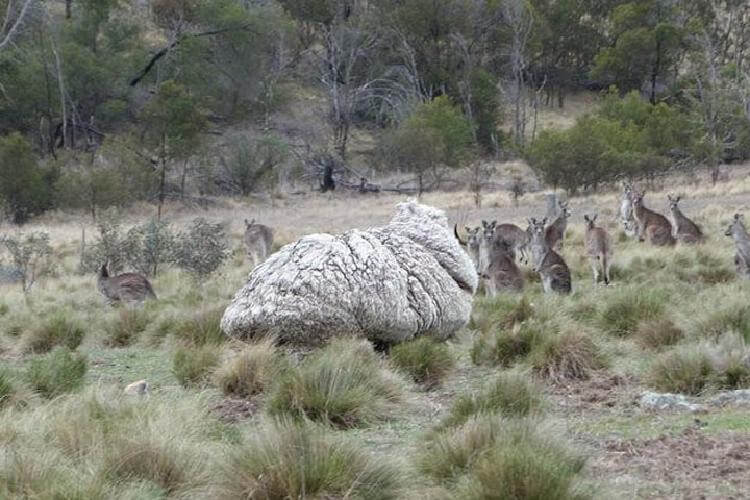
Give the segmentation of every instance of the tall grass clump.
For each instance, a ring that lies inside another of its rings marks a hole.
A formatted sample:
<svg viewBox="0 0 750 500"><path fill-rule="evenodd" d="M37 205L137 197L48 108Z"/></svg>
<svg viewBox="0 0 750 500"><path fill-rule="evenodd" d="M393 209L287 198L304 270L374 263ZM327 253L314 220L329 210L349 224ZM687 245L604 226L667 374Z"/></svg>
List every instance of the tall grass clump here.
<svg viewBox="0 0 750 500"><path fill-rule="evenodd" d="M455 360L445 343L439 342L430 337L424 336L417 339L399 344L393 347L390 352L390 360L397 368L406 373L415 381L425 385L428 389L436 386L455 368Z"/></svg>
<svg viewBox="0 0 750 500"><path fill-rule="evenodd" d="M640 322L655 319L663 315L668 296L661 290L647 289L641 287L626 287L606 297L604 306L600 314L599 322L602 328L612 334L620 336L629 336L635 332Z"/></svg>
<svg viewBox="0 0 750 500"><path fill-rule="evenodd" d="M276 380L283 373L286 363L284 357L276 351L272 340L268 339L247 347L234 357L227 360L214 372L214 381L224 394L242 397L249 397L267 391Z"/></svg>
<svg viewBox="0 0 750 500"><path fill-rule="evenodd" d="M499 374L495 381L482 391L476 394L459 396L453 405L448 416L441 423L441 428L454 427L463 424L473 416L478 415L499 415L509 417L523 417L540 414L544 405L544 399L541 388L533 380L528 373L514 371Z"/></svg>
<svg viewBox="0 0 750 500"><path fill-rule="evenodd" d="M750 388L750 347L745 339L741 334L734 332L727 332L718 339L715 345L707 347L715 377L715 385L721 389L743 389Z"/></svg>
<svg viewBox="0 0 750 500"><path fill-rule="evenodd" d="M46 397L51 398L67 392L73 391L81 386L87 369L87 361L83 356L64 347L57 347L42 357L32 360L26 373L26 378L33 389Z"/></svg>
<svg viewBox="0 0 750 500"><path fill-rule="evenodd" d="M135 342L148 327L152 319L150 315L146 310L126 307L118 310L117 316L109 321L105 325L105 330L106 336L104 340L104 344L111 347L120 347L127 346Z"/></svg>
<svg viewBox="0 0 750 500"><path fill-rule="evenodd" d="M668 318L657 318L649 320L643 321L639 324L635 333L635 341L642 347L646 349L658 349L667 346L674 345L684 338L684 332L679 328Z"/></svg>
<svg viewBox="0 0 750 500"><path fill-rule="evenodd" d="M195 345L219 344L225 341L226 337L221 330L220 325L221 319L224 311L224 307L218 307L210 309L202 310L177 324L174 333L176 338L184 342L189 342Z"/></svg>
<svg viewBox="0 0 750 500"><path fill-rule="evenodd" d="M11 378L11 374L5 369L0 369L0 409L7 404L15 393L16 392L14 380Z"/></svg>
<svg viewBox="0 0 750 500"><path fill-rule="evenodd" d="M249 498L356 498L378 500L402 498L403 477L400 465L387 458L371 453L358 444L313 424L283 420L278 422L266 423L252 433L244 444L231 454L220 473L218 498L224 499Z"/></svg>
<svg viewBox="0 0 750 500"><path fill-rule="evenodd" d="M710 298L705 299L711 304L703 312L699 313L691 323L689 329L693 336L699 338L716 339L728 331L738 332L748 341L750 341L750 308L741 292L732 297Z"/></svg>
<svg viewBox="0 0 750 500"><path fill-rule="evenodd" d="M180 346L174 351L172 366L172 371L176 378L184 387L201 386L207 382L212 372L219 362L219 350L216 346L210 345L203 346Z"/></svg>
<svg viewBox="0 0 750 500"><path fill-rule="evenodd" d="M547 335L535 346L529 356L531 366L536 373L547 380L557 383L573 380L588 379L592 371L606 367L606 360L601 350L588 334L572 330L564 330L555 335Z"/></svg>
<svg viewBox="0 0 750 500"><path fill-rule="evenodd" d="M708 387L714 375L711 359L705 347L700 345L691 345L687 346L680 346L658 356L653 362L647 375L647 380L650 386L662 392L672 392L693 395L699 395Z"/></svg>
<svg viewBox="0 0 750 500"><path fill-rule="evenodd" d="M512 295L506 294L501 294L494 298L487 298L481 299L476 302L469 326L470 328L479 330L484 333L499 329L507 329L512 328L514 324L522 323L533 316L534 311L526 296L519 299Z"/></svg>
<svg viewBox="0 0 750 500"><path fill-rule="evenodd" d="M43 353L48 352L56 346L64 346L72 350L76 349L81 343L84 337L85 333L84 329L78 321L69 319L67 315L62 312L58 312L27 332L23 340L26 351L37 353Z"/></svg>
<svg viewBox="0 0 750 500"><path fill-rule="evenodd" d="M499 329L481 334L474 340L470 352L472 362L477 365L509 366L530 353L533 347L546 337L555 333L555 326L536 318L532 318L509 329Z"/></svg>
<svg viewBox="0 0 750 500"><path fill-rule="evenodd" d="M339 427L348 428L386 419L402 395L402 384L393 374L384 369L369 343L345 339L331 342L326 348L309 356L297 367L289 370L272 392L268 406L271 415L286 415L330 423Z"/></svg>
<svg viewBox="0 0 750 500"><path fill-rule="evenodd" d="M578 478L585 462L581 456L553 437L554 433L534 419L504 419L500 417L486 415L470 419L460 427L443 432L426 444L418 456L417 463L419 470L452 490L454 498L563 499L578 499L589 498L578 485Z"/></svg>

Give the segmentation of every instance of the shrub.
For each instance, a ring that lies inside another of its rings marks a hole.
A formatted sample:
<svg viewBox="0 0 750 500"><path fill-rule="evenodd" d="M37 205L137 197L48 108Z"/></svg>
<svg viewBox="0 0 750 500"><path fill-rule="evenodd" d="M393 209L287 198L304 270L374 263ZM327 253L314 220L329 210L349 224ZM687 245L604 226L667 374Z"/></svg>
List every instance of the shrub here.
<svg viewBox="0 0 750 500"><path fill-rule="evenodd" d="M547 335L539 344L534 346L530 359L533 370L541 376L553 382L562 382L568 380L588 379L591 371L605 367L606 363L603 356L598 347L588 335L574 331L565 331L555 335Z"/></svg>
<svg viewBox="0 0 750 500"><path fill-rule="evenodd" d="M502 329L480 335L473 343L470 352L471 358L474 364L484 364L504 366L508 366L518 359L527 355L531 352L533 346L538 343L547 335L547 330L552 327L543 321L536 319L532 319L510 329Z"/></svg>
<svg viewBox="0 0 750 500"><path fill-rule="evenodd" d="M136 270L148 276L155 276L158 272L160 266L170 264L174 259L176 240L168 222L153 218L148 222L132 228L126 234L124 249L124 257L127 263Z"/></svg>
<svg viewBox="0 0 750 500"><path fill-rule="evenodd" d="M126 249L128 245L126 238L122 233L122 218L114 209L100 212L96 222L98 237L95 243L85 248L80 265L80 272L85 273L97 272L102 265L106 263L111 274L121 273L126 262Z"/></svg>
<svg viewBox="0 0 750 500"><path fill-rule="evenodd" d="M199 279L203 279L217 270L230 254L225 231L223 225L219 223L211 223L202 218L195 218L187 231L180 232L177 237L175 260L177 266L193 275Z"/></svg>
<svg viewBox="0 0 750 500"><path fill-rule="evenodd" d="M255 498L357 498L379 500L401 498L402 474L398 466L385 457L377 456L344 438L314 425L283 421L264 424L251 435L247 443L232 454L220 474L220 498L231 499L248 497L248 491Z"/></svg>
<svg viewBox="0 0 750 500"><path fill-rule="evenodd" d="M410 375L416 382L425 384L428 388L436 386L455 367L455 361L446 345L429 337L424 336L417 339L396 345L390 351L391 360L396 367Z"/></svg>
<svg viewBox="0 0 750 500"><path fill-rule="evenodd" d="M591 497L577 486L577 479L585 463L585 459L554 438L547 432L539 431L534 421L519 420L506 422L494 446L487 453L480 456L473 468L469 481L463 489L461 497L476 499L490 499L497 498L500 491L502 498L517 499L556 499L563 500L572 499L581 500Z"/></svg>
<svg viewBox="0 0 750 500"><path fill-rule="evenodd" d="M51 260L52 250L49 244L49 235L45 232L34 232L27 234L20 234L16 236L4 236L0 240L9 254L15 268L18 272L23 293L28 293L37 280L52 273L53 268Z"/></svg>
<svg viewBox="0 0 750 500"><path fill-rule="evenodd" d="M173 356L172 371L175 376L182 385L186 387L203 385L206 381L212 371L219 361L219 355L215 346L206 345L197 347L189 346L182 346L177 348Z"/></svg>
<svg viewBox="0 0 750 500"><path fill-rule="evenodd" d="M61 313L56 314L37 327L29 331L25 337L25 346L27 350L35 353L42 353L47 352L56 346L64 346L71 350L76 349L81 343L85 334L83 327L76 321L69 320L65 313Z"/></svg>
<svg viewBox="0 0 750 500"><path fill-rule="evenodd" d="M104 342L106 346L118 347L127 346L131 344L144 332L151 322L151 317L144 309L123 308L118 310L117 317L106 323L105 327L106 337Z"/></svg>
<svg viewBox="0 0 750 500"><path fill-rule="evenodd" d="M216 308L200 311L194 314L189 318L179 322L175 330L175 336L179 339L196 345L219 344L225 341L226 337L219 326L224 312L224 307L216 307Z"/></svg>
<svg viewBox="0 0 750 500"><path fill-rule="evenodd" d="M509 417L522 417L540 413L544 404L544 399L540 387L530 379L529 374L515 372L501 373L491 385L478 394L459 396L453 405L447 418L441 423L441 427L453 427L464 424L471 417L477 415L499 415Z"/></svg>
<svg viewBox="0 0 750 500"><path fill-rule="evenodd" d="M32 360L26 374L28 381L32 388L46 397L51 398L67 392L70 392L80 387L87 369L87 363L85 357L64 347L57 347L49 353L40 358Z"/></svg>
<svg viewBox="0 0 750 500"><path fill-rule="evenodd" d="M628 336L636 332L639 322L657 318L663 314L666 300L664 294L657 291L631 287L614 294L606 299L606 303L601 313L600 322L602 327L610 333L621 336Z"/></svg>
<svg viewBox="0 0 750 500"><path fill-rule="evenodd" d="M14 224L23 224L32 216L43 212L52 207L54 194L53 189L56 173L54 169L46 168L36 161L31 145L18 131L8 135L0 136L0 202L4 205Z"/></svg>
<svg viewBox="0 0 750 500"><path fill-rule="evenodd" d="M676 326L670 319L664 318L657 318L641 322L638 326L635 336L637 341L643 348L650 349L657 349L666 346L674 345L684 337L683 331Z"/></svg>
<svg viewBox="0 0 750 500"><path fill-rule="evenodd" d="M217 370L214 377L217 384L224 394L231 394L241 397L248 397L258 393L265 392L283 371L284 367L284 358L276 351L272 340L267 340L247 347L239 354L223 363Z"/></svg>
<svg viewBox="0 0 750 500"><path fill-rule="evenodd" d="M704 347L695 345L678 347L657 357L651 365L647 378L649 385L662 392L673 392L694 395L702 393L708 386L714 374L710 357Z"/></svg>
<svg viewBox="0 0 750 500"><path fill-rule="evenodd" d="M269 412L274 415L287 415L331 423L340 427L352 427L387 418L394 405L401 397L402 389L393 376L384 369L369 344L351 340L339 340L331 343L325 349L309 356L295 369L290 370L282 379L271 395L269 403Z"/></svg>

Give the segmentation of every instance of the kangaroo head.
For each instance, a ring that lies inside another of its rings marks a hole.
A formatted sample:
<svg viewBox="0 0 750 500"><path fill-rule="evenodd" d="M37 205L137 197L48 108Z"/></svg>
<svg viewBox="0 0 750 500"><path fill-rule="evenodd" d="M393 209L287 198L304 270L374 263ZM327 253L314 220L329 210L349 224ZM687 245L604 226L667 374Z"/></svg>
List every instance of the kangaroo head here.
<svg viewBox="0 0 750 500"><path fill-rule="evenodd" d="M729 226L725 232L725 236L733 236L735 231L745 232L744 220L744 216L738 213L736 213L733 218Z"/></svg>
<svg viewBox="0 0 750 500"><path fill-rule="evenodd" d="M647 191L643 190L639 192L635 191L632 192L631 200L633 204L634 207L644 207L643 200L646 193L646 192Z"/></svg>
<svg viewBox="0 0 750 500"><path fill-rule="evenodd" d="M672 197L671 195L667 195L667 196L669 202L670 210L674 211L678 206L679 201L681 200L681 196Z"/></svg>
<svg viewBox="0 0 750 500"><path fill-rule="evenodd" d="M249 221L246 219L244 220L246 227L247 229L255 223L255 218L254 218Z"/></svg>
<svg viewBox="0 0 750 500"><path fill-rule="evenodd" d="M483 220L482 223L483 226L482 231L482 237L485 241L489 242L493 239L496 225L497 221L495 220L488 222Z"/></svg>
<svg viewBox="0 0 750 500"><path fill-rule="evenodd" d="M598 216L598 214L594 214L593 216L589 217L588 215L584 215L585 224L587 229L593 229L595 226L595 222Z"/></svg>
<svg viewBox="0 0 750 500"><path fill-rule="evenodd" d="M101 278L105 278L109 277L109 275L107 267L108 264L105 260L105 263L103 263L99 271L99 275Z"/></svg>
<svg viewBox="0 0 750 500"><path fill-rule="evenodd" d="M471 247L475 247L479 245L481 236L480 233L480 227L470 228L467 226L466 228L468 236L467 244Z"/></svg>

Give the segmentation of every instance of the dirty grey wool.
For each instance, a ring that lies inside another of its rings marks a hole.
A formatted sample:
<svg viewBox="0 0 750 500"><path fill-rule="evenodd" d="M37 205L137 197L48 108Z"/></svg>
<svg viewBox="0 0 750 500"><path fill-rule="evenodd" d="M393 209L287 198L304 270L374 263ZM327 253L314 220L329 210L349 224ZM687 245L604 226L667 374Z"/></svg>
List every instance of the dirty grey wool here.
<svg viewBox="0 0 750 500"><path fill-rule="evenodd" d="M386 226L364 230L354 229L338 235L312 234L283 247L250 273L246 284L236 294L224 313L220 327L229 336L247 339L273 335L281 342L316 344L335 336L352 335L386 343L397 343L422 335L445 339L468 323L478 278L472 262L449 230L447 218L442 210L411 201L398 204L395 216Z"/></svg>

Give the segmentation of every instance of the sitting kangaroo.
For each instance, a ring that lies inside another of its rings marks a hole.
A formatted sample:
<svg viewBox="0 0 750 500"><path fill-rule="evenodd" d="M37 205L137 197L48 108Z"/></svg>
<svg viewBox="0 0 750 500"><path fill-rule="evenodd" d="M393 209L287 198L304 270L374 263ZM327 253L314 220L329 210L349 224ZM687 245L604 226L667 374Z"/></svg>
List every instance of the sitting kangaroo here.
<svg viewBox="0 0 750 500"><path fill-rule="evenodd" d="M98 276L97 285L98 290L106 299L109 304L113 305L118 302L139 303L148 298L156 299L156 296L148 279L142 275L137 273L124 273L110 278L107 267L107 262L101 266Z"/></svg>
<svg viewBox="0 0 750 500"><path fill-rule="evenodd" d="M531 231L531 241L532 269L540 274L542 280L543 288L545 293L555 292L565 294L571 293L571 277L569 269L563 258L553 250L547 242L545 236L546 217L541 221L537 221L533 218L529 220Z"/></svg>
<svg viewBox="0 0 750 500"><path fill-rule="evenodd" d="M454 234L460 245L465 247L474 264L475 267L478 271L479 255L481 240L480 227L471 228L468 226L465 227L468 237L466 241L461 240L458 232L457 225L454 225Z"/></svg>
<svg viewBox="0 0 750 500"><path fill-rule="evenodd" d="M668 200L670 205L670 209L672 228L672 234L675 239L687 244L691 244L703 242L705 238L699 226L684 215L678 206L681 196L673 197L668 194Z"/></svg>
<svg viewBox="0 0 750 500"><path fill-rule="evenodd" d="M571 215L568 209L568 202L563 203L560 201L559 206L561 211L559 216L555 219L553 223L546 228L545 237L548 245L556 251L560 251L563 247L564 238L567 227L567 220Z"/></svg>
<svg viewBox="0 0 750 500"><path fill-rule="evenodd" d="M248 256L252 262L253 268L264 261L271 252L273 241L273 230L268 226L261 224L255 223L255 219L249 221L245 218L245 225L244 242Z"/></svg>
<svg viewBox="0 0 750 500"><path fill-rule="evenodd" d="M489 254L489 264L486 270L481 271L480 276L485 284L485 289L488 296L493 297L500 291L522 292L524 284L523 276L515 261L515 254L509 242L499 238L493 238Z"/></svg>
<svg viewBox="0 0 750 500"><path fill-rule="evenodd" d="M640 241L645 241L647 236L650 243L656 246L673 246L676 242L672 234L672 227L670 223L664 216L653 211L645 207L643 200L646 191L632 193L633 214L637 225L637 234Z"/></svg>

